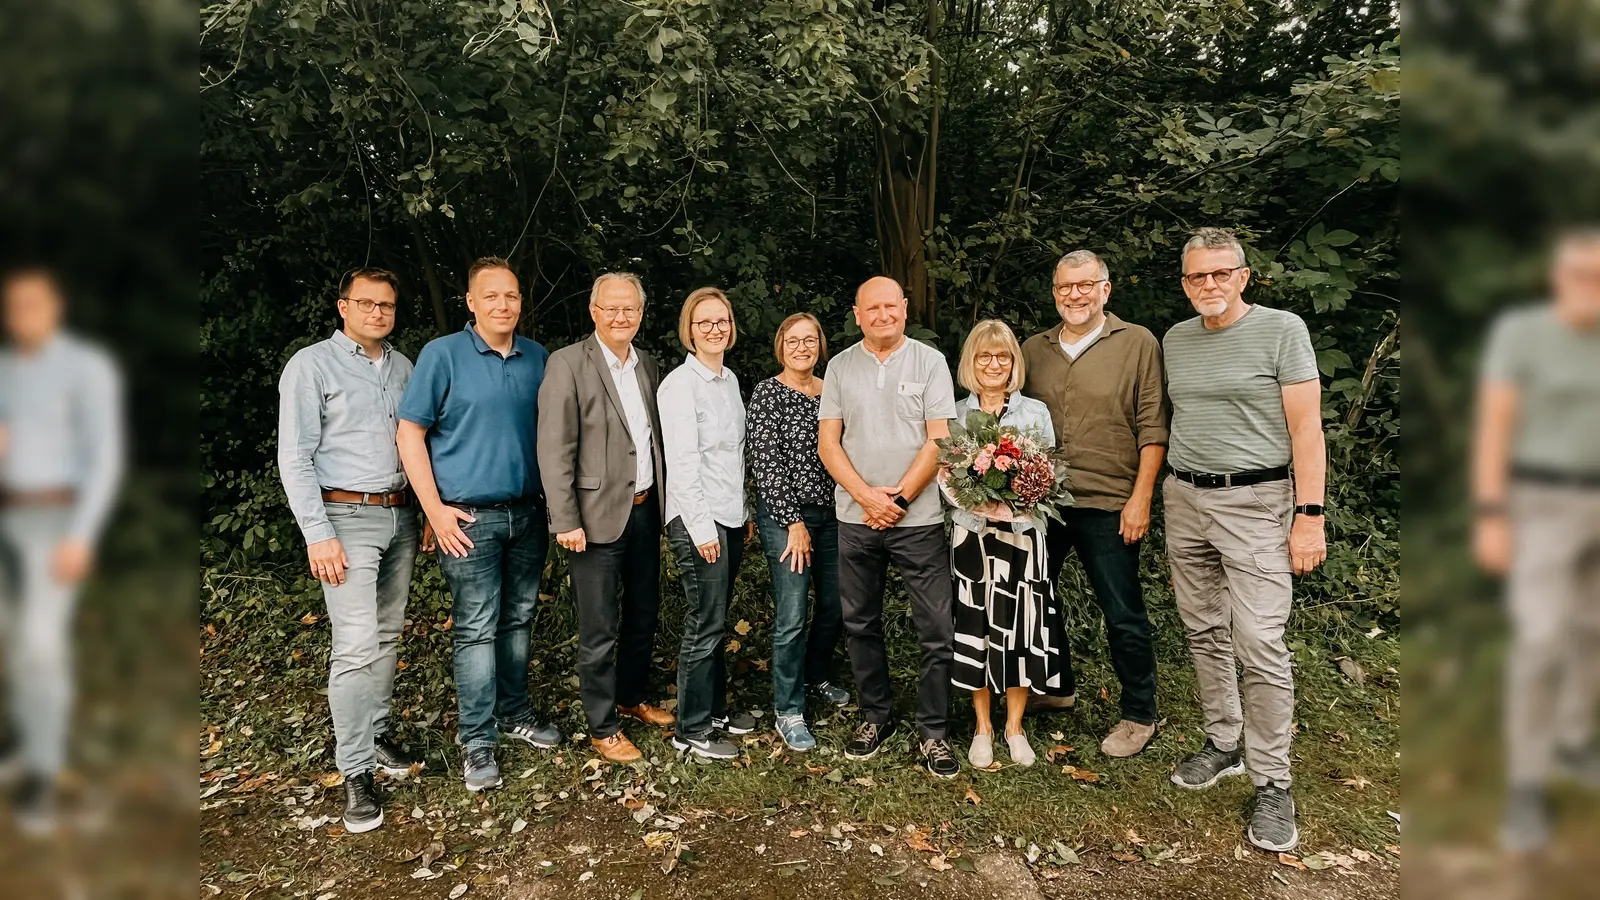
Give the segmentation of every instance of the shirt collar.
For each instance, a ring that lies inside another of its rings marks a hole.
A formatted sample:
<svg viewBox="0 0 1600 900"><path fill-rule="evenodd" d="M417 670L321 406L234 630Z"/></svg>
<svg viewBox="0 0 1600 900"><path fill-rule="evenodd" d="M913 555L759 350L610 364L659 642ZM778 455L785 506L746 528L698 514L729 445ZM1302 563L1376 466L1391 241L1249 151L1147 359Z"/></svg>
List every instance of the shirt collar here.
<svg viewBox="0 0 1600 900"><path fill-rule="evenodd" d="M725 380L729 371L725 363L721 374L714 373L692 354L686 356L686 365L706 382Z"/></svg>
<svg viewBox="0 0 1600 900"><path fill-rule="evenodd" d="M614 371L627 372L632 370L637 364L639 355L637 349L630 346L627 363L623 363L597 335L593 336L596 344L600 349L608 367Z"/></svg>
<svg viewBox="0 0 1600 900"><path fill-rule="evenodd" d="M499 356L498 351L491 347L487 343L476 330L473 322L468 322L464 327L464 331L470 335L476 349L480 354L491 353ZM512 343L510 352L507 357L521 355L521 349L518 345L518 336L514 333L512 337Z"/></svg>
<svg viewBox="0 0 1600 900"><path fill-rule="evenodd" d="M1126 323L1111 312L1107 312L1101 327L1100 337L1103 338L1128 327ZM1058 323L1049 332L1057 343L1070 343L1063 336L1064 323Z"/></svg>
<svg viewBox="0 0 1600 900"><path fill-rule="evenodd" d="M876 354L865 346L864 338L858 345L863 354L868 356L875 364L886 365L894 360L911 346L913 339L904 335L901 344L884 359L880 361Z"/></svg>
<svg viewBox="0 0 1600 900"><path fill-rule="evenodd" d="M331 340L342 350L350 354L365 358L365 351L360 345L341 330L337 330L332 336ZM393 347L388 340L381 341L383 352L383 358L387 358Z"/></svg>

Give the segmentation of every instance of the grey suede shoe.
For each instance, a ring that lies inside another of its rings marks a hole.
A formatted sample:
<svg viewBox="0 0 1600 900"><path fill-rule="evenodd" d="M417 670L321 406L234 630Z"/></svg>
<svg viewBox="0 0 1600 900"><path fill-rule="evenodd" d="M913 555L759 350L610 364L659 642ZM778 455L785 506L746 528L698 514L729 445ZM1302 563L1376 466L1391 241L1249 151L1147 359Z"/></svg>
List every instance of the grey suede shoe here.
<svg viewBox="0 0 1600 900"><path fill-rule="evenodd" d="M994 763L992 733L980 733L974 735L968 751L969 764L976 768L985 769Z"/></svg>

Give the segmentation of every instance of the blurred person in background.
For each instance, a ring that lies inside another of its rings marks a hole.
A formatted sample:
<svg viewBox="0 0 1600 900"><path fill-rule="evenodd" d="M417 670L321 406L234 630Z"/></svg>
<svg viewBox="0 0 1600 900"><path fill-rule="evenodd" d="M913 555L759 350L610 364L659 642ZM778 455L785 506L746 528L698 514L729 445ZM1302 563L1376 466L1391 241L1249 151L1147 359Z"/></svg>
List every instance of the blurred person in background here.
<svg viewBox="0 0 1600 900"><path fill-rule="evenodd" d="M1472 474L1475 509L1474 551L1480 565L1491 574L1507 576L1506 593L1512 636L1506 681L1505 728L1508 791L1501 832L1503 846L1516 853L1544 848L1551 834L1547 787L1560 776L1600 786L1600 757L1592 735L1600 671L1600 225L1566 233L1557 242L1551 276L1553 300L1503 313L1492 330L1482 368Z"/></svg>
<svg viewBox="0 0 1600 900"><path fill-rule="evenodd" d="M1198 316L1171 327L1163 342L1172 414L1169 457L1172 470L1163 487L1168 553L1177 608L1185 624L1205 723L1205 746L1179 763L1170 780L1184 789L1206 790L1228 776L1248 773L1256 789L1246 837L1255 847L1276 853L1295 849L1299 839L1291 782L1291 748L1294 729L1294 675L1285 633L1293 598L1292 575L1307 575L1326 559L1323 508L1327 464L1318 368L1307 325L1294 313L1244 301L1251 274L1242 244L1228 230L1203 227L1183 246L1181 285Z"/></svg>
<svg viewBox="0 0 1600 900"><path fill-rule="evenodd" d="M8 344L0 353L0 560L0 631L3 635L15 743L6 749L5 768L15 781L13 815L25 834L42 835L54 829L57 778L65 764L74 690L69 631L80 586L93 568L97 540L113 505L125 461L120 378L110 355L64 330L65 298L54 273L43 267L18 268L0 277L0 311Z"/></svg>
<svg viewBox="0 0 1600 900"><path fill-rule="evenodd" d="M289 361L280 380L278 463L288 502L306 542L311 573L322 583L331 632L328 698L333 721L336 765L345 778L346 805L342 823L349 833L364 833L383 824L383 809L373 783L375 771L404 775L421 760L408 755L388 732L389 714L410 582L419 543L417 512L396 445L397 408L412 374L412 362L386 340L396 325L397 279L390 271L358 267L342 277L336 304L343 326L330 337L300 350Z"/></svg>

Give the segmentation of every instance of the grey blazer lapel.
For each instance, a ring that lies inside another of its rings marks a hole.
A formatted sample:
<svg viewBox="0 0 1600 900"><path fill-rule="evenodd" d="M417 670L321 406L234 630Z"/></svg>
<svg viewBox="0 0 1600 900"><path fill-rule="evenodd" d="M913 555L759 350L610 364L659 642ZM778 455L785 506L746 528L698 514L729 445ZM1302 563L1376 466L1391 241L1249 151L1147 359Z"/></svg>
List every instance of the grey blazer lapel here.
<svg viewBox="0 0 1600 900"><path fill-rule="evenodd" d="M632 437L625 409L622 404L604 354L598 344L598 337L587 340L586 352L608 396L613 408L625 431Z"/></svg>

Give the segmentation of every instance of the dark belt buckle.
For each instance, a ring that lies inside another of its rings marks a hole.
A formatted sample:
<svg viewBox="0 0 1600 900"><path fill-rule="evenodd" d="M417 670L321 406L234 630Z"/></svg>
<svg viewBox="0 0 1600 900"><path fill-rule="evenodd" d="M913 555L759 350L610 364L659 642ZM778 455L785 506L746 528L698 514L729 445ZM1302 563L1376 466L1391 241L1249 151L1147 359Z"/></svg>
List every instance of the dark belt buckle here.
<svg viewBox="0 0 1600 900"><path fill-rule="evenodd" d="M1231 480L1230 476L1201 473L1194 474L1194 482L1196 486L1208 489L1213 489L1231 486L1229 483Z"/></svg>

